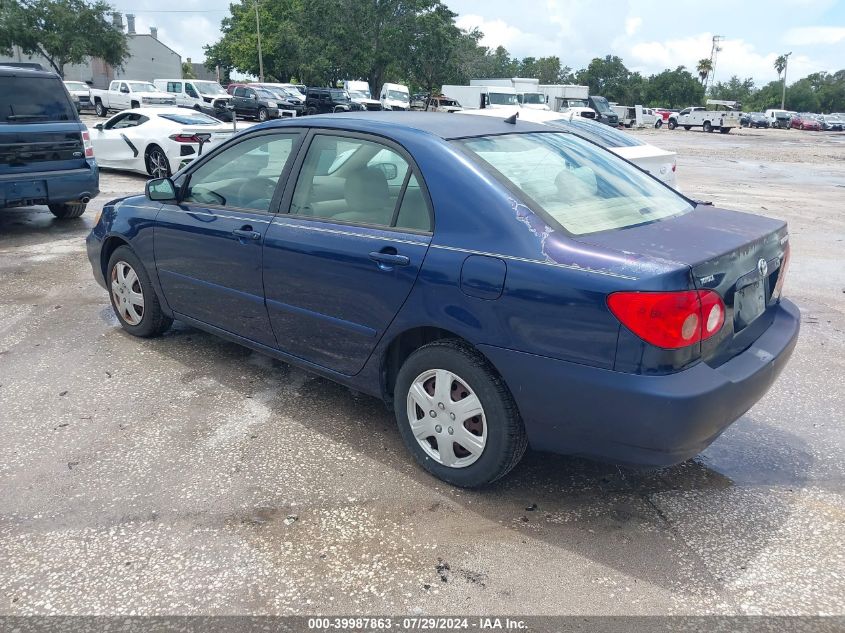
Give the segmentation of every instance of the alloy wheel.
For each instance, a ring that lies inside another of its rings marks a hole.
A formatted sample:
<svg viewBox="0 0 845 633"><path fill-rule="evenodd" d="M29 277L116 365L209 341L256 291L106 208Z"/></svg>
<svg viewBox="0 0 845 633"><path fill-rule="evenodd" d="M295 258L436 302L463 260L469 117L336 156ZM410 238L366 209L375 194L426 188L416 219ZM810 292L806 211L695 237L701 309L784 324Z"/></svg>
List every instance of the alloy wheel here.
<svg viewBox="0 0 845 633"><path fill-rule="evenodd" d="M153 178L164 178L169 176L169 167L167 159L163 152L157 149L154 149L149 152L147 159L147 165L148 171Z"/></svg>
<svg viewBox="0 0 845 633"><path fill-rule="evenodd" d="M111 274L111 289L113 301L116 310L124 321L131 326L137 326L142 320L144 313L144 294L137 273L128 262L120 260L113 266Z"/></svg>
<svg viewBox="0 0 845 633"><path fill-rule="evenodd" d="M451 468L462 468L471 465L481 457L487 441L487 427L485 413L479 398L462 378L452 372L442 369L431 369L422 373L412 382L407 397L407 409L410 428L418 443L429 457L438 463Z"/></svg>

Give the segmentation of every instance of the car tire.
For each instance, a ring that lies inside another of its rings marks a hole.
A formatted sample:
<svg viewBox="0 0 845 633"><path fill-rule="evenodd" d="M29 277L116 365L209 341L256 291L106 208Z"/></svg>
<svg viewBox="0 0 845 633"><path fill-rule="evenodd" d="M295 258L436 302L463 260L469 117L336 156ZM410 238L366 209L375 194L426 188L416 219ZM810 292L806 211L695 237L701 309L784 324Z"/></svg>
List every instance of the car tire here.
<svg viewBox="0 0 845 633"><path fill-rule="evenodd" d="M468 344L455 340L441 340L422 346L409 356L398 372L394 393L394 408L399 430L406 447L425 470L444 481L459 487L476 487L488 484L504 476L513 469L523 456L527 447L527 436L515 402L505 383L485 358ZM457 403L471 397L476 399L480 413L457 424L454 414L461 415ZM438 395L438 378L449 380L448 386ZM452 440L452 444L441 452L438 440ZM425 410L416 403L423 403L430 410ZM439 425L437 413L444 422ZM416 422L420 424L418 428L411 426ZM445 402L437 402L439 396Z"/></svg>
<svg viewBox="0 0 845 633"><path fill-rule="evenodd" d="M655 123L654 127L657 129L659 129L662 127L663 123L662 119L658 119Z"/></svg>
<svg viewBox="0 0 845 633"><path fill-rule="evenodd" d="M145 153L145 164L148 174L153 178L166 178L171 176L171 170L169 162L165 153L159 146L153 144L148 147Z"/></svg>
<svg viewBox="0 0 845 633"><path fill-rule="evenodd" d="M710 122L706 120L703 124L703 131L707 133L713 132L712 131L712 127Z"/></svg>
<svg viewBox="0 0 845 633"><path fill-rule="evenodd" d="M135 101L132 101L130 105L131 107L131 109L136 109L140 107L140 106L139 102Z"/></svg>
<svg viewBox="0 0 845 633"><path fill-rule="evenodd" d="M667 126L670 131L676 129L677 125L676 121L673 119L669 119L667 125Z"/></svg>
<svg viewBox="0 0 845 633"><path fill-rule="evenodd" d="M306 115L315 115L316 113L316 108L312 107L308 107L306 111Z"/></svg>
<svg viewBox="0 0 845 633"><path fill-rule="evenodd" d="M720 133L725 134L727 134L731 132L731 128L729 127L720 127Z"/></svg>
<svg viewBox="0 0 845 633"><path fill-rule="evenodd" d="M81 217L84 213L88 205L84 203L64 203L62 204L51 204L47 206L51 212L56 218L63 219L69 219Z"/></svg>
<svg viewBox="0 0 845 633"><path fill-rule="evenodd" d="M107 116L108 112L102 102L98 101L95 105L95 111L97 116L101 118L105 118Z"/></svg>
<svg viewBox="0 0 845 633"><path fill-rule="evenodd" d="M159 336L169 329L173 322L172 318L164 314L147 272L140 260L128 246L120 246L114 251L109 259L106 274L106 281L113 310L123 328L133 336L148 338ZM140 295L140 303L137 303L137 295Z"/></svg>
<svg viewBox="0 0 845 633"><path fill-rule="evenodd" d="M268 112L266 108L262 107L258 109L258 121L263 122L267 121L268 119Z"/></svg>
<svg viewBox="0 0 845 633"><path fill-rule="evenodd" d="M688 125L685 125L683 126L686 131L688 131L690 130L692 126Z"/></svg>

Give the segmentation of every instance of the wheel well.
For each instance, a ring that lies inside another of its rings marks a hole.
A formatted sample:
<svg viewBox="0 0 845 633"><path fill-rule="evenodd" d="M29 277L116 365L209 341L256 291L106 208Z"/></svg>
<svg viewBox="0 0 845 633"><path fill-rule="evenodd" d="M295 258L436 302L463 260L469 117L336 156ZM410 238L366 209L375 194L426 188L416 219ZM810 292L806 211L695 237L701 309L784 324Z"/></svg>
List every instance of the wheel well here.
<svg viewBox="0 0 845 633"><path fill-rule="evenodd" d="M431 342L445 339L460 340L471 346L469 342L453 332L438 327L418 327L401 333L391 341L384 355L382 366L382 389L385 401L392 402L393 392L397 375L404 361L417 349Z"/></svg>
<svg viewBox="0 0 845 633"><path fill-rule="evenodd" d="M122 238L114 236L110 236L105 240L101 249L101 266L104 278L108 279L108 273L107 268L110 257L117 248L121 246L129 246L128 242Z"/></svg>

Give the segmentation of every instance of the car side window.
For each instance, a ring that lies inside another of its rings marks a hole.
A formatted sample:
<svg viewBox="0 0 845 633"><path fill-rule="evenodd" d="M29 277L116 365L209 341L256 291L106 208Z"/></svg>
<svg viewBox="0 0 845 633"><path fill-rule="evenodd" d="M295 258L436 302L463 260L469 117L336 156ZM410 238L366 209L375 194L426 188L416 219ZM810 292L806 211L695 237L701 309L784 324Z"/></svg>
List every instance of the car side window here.
<svg viewBox="0 0 845 633"><path fill-rule="evenodd" d="M124 113L113 118L108 123L104 125L104 129L124 129L138 126L149 120L149 118L137 113Z"/></svg>
<svg viewBox="0 0 845 633"><path fill-rule="evenodd" d="M194 98L198 97L197 93L195 89L192 84L186 82L185 87L185 91L187 95Z"/></svg>
<svg viewBox="0 0 845 633"><path fill-rule="evenodd" d="M121 83L120 86L120 91L124 93L129 93L129 88L127 84L125 83Z"/></svg>
<svg viewBox="0 0 845 633"><path fill-rule="evenodd" d="M418 229L419 224L428 226L428 212L424 200L425 221L419 220L419 207L414 194L409 194L407 206L403 213L402 191L411 166L398 152L379 143L368 140L320 134L314 137L303 162L291 202L290 212L296 215L357 224ZM416 179L412 178L416 190L420 189ZM402 223L397 223L397 214L402 216Z"/></svg>
<svg viewBox="0 0 845 633"><path fill-rule="evenodd" d="M167 82L167 92L174 93L181 93L182 89L182 82Z"/></svg>
<svg viewBox="0 0 845 633"><path fill-rule="evenodd" d="M238 97L242 97L245 96L245 91L243 87L237 87L234 91L233 95Z"/></svg>
<svg viewBox="0 0 845 633"><path fill-rule="evenodd" d="M422 190L416 176L412 174L405 189L402 200L394 225L398 228L403 228L422 231L432 231L431 220L427 204Z"/></svg>
<svg viewBox="0 0 845 633"><path fill-rule="evenodd" d="M261 135L246 139L226 149L208 160L191 173L183 203L192 204L231 207L268 212L278 181L286 166L298 135L294 133L284 134L277 133Z"/></svg>

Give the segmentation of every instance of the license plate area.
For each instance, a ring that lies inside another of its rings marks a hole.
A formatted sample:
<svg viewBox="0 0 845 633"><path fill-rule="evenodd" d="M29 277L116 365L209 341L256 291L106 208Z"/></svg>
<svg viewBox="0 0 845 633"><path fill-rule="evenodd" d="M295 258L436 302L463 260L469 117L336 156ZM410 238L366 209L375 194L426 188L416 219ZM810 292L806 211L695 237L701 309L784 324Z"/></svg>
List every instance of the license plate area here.
<svg viewBox="0 0 845 633"><path fill-rule="evenodd" d="M734 330L737 332L744 328L752 322L764 312L766 307L764 278L736 290L734 301Z"/></svg>

